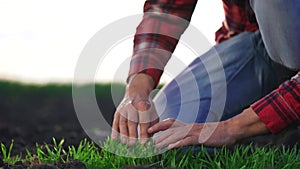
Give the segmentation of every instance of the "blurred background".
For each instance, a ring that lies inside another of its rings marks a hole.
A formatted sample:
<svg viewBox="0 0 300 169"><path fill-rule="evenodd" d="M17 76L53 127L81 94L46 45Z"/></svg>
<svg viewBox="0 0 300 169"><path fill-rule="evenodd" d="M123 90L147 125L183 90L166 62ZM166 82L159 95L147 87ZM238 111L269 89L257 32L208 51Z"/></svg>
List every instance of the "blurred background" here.
<svg viewBox="0 0 300 169"><path fill-rule="evenodd" d="M62 1L54 0L50 1L28 0L24 1L20 0L0 0L0 7L0 79L15 80L28 83L47 83L51 82L60 83L68 83L72 81L73 75L77 60L83 48L89 39L98 31L102 28L115 21L124 17L137 14L142 14L144 1L142 0L120 1L74 0L66 0ZM191 24L198 28L207 38L214 45L214 33L219 28L224 17L222 3L218 0L204 1L206 0L199 0ZM119 65L132 54L132 37L121 42L110 51L107 56L108 60L99 68L106 74L97 74L96 80L100 82L108 82L112 81L117 65ZM179 56L184 63L188 63L196 57L188 48L180 43L174 55ZM168 78L164 77L161 82L166 82ZM124 79L117 79L122 82Z"/></svg>

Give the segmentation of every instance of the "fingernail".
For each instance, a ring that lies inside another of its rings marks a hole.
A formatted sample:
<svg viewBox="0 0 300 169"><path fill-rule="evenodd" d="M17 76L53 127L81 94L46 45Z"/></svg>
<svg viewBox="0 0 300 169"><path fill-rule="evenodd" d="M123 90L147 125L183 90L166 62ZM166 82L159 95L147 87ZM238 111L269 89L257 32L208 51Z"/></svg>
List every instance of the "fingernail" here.
<svg viewBox="0 0 300 169"><path fill-rule="evenodd" d="M116 134L112 134L111 137L113 140L117 140L117 135Z"/></svg>
<svg viewBox="0 0 300 169"><path fill-rule="evenodd" d="M135 139L131 139L130 138L129 143L130 146L135 144L136 142L136 140Z"/></svg>
<svg viewBox="0 0 300 169"><path fill-rule="evenodd" d="M125 144L126 144L127 140L126 138L122 138L122 143Z"/></svg>
<svg viewBox="0 0 300 169"><path fill-rule="evenodd" d="M156 144L156 148L159 148L163 145L160 143L158 144Z"/></svg>
<svg viewBox="0 0 300 169"><path fill-rule="evenodd" d="M147 141L147 139L140 139L140 144L142 144L142 145L146 143Z"/></svg>
<svg viewBox="0 0 300 169"><path fill-rule="evenodd" d="M175 146L175 144L170 144L170 146L169 144L167 148L169 149L173 149Z"/></svg>

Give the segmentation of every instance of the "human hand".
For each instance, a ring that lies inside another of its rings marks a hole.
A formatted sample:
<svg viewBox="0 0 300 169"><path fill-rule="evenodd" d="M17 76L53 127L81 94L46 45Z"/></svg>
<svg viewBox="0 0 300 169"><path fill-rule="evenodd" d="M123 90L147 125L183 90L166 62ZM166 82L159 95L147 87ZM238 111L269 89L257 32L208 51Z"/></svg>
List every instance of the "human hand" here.
<svg viewBox="0 0 300 169"><path fill-rule="evenodd" d="M142 144L147 141L148 137L150 136L147 130L149 127L158 122L158 117L156 111L152 102L149 96L154 86L154 83L151 77L145 74L138 74L131 78L129 83L126 88L126 92L124 98L118 107L115 113L113 122L112 131L112 139L117 140L120 134L121 139L124 144L128 142L129 145L134 145L138 137L138 123L140 126L140 141Z"/></svg>
<svg viewBox="0 0 300 169"><path fill-rule="evenodd" d="M157 136L154 140L158 148L166 146L170 149L177 148L182 146L202 144L209 147L218 147L224 145L231 145L240 139L258 135L268 133L269 131L266 125L264 124L253 110L252 108L246 108L242 113L227 120L219 122L215 122L205 123L201 124L197 123L188 124L177 121L173 119L167 119L152 126L152 127L147 130L151 134L161 131L165 131L161 135Z"/></svg>
<svg viewBox="0 0 300 169"><path fill-rule="evenodd" d="M161 131L165 131L154 139L157 148L161 148L167 146L168 150L169 149L177 148L182 146L195 145L202 144L209 147L218 147L224 145L230 145L236 143L236 138L231 134L229 124L224 121L222 122L204 123L203 124L197 123L188 124L177 121L173 119L167 119L163 121L156 124L147 130L150 133L155 133Z"/></svg>

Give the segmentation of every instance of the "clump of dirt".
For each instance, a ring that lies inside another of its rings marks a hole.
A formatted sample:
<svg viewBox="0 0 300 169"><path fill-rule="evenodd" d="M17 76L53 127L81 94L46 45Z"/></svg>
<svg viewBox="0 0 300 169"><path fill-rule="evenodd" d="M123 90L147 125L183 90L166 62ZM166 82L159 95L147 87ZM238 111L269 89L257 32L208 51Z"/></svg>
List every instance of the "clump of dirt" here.
<svg viewBox="0 0 300 169"><path fill-rule="evenodd" d="M87 166L86 168L85 164L78 160L72 160L68 162L62 164L60 168L65 169L87 169Z"/></svg>
<svg viewBox="0 0 300 169"><path fill-rule="evenodd" d="M47 164L36 164L31 167L29 168L32 169L59 169L59 168L53 165Z"/></svg>
<svg viewBox="0 0 300 169"><path fill-rule="evenodd" d="M0 166L1 168L4 164L3 160L0 158Z"/></svg>
<svg viewBox="0 0 300 169"><path fill-rule="evenodd" d="M8 165L4 163L2 158L0 158L0 168L3 169L7 169L8 167Z"/></svg>
<svg viewBox="0 0 300 169"><path fill-rule="evenodd" d="M0 169L27 169L27 165L26 167L21 161L16 162L15 165L11 166L5 163L4 163L2 158L0 158Z"/></svg>

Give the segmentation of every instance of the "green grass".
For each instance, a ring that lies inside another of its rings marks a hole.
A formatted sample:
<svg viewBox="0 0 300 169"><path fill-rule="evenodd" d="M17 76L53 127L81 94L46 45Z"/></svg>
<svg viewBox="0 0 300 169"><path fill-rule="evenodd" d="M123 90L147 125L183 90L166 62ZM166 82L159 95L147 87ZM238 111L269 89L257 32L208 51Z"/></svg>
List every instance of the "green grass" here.
<svg viewBox="0 0 300 169"><path fill-rule="evenodd" d="M25 84L17 82L7 81L0 80L0 86L1 96L11 97L16 96L20 96L20 95L29 97L38 95L44 97L48 97L60 95L61 96L71 96L72 94L72 84L68 83L62 84L47 84L43 85L35 84ZM124 93L125 89L125 85L121 83L116 83L112 84L108 83L98 84L91 84L76 85L81 89L83 89L89 87L92 85L96 86L95 87L95 92L96 96L106 97L110 96L110 95L112 88L112 86L116 93L117 92Z"/></svg>
<svg viewBox="0 0 300 169"><path fill-rule="evenodd" d="M147 153L157 151L152 145L148 146L137 144L130 148L120 143L109 139L103 144L104 149L100 149L93 143L86 140L81 141L78 147L69 146L67 150L62 149L64 140L58 142L53 138L53 145L36 145L36 152L31 154L28 150L26 156L22 157L23 163L32 163L33 159L38 158L40 162L54 164L60 161L65 162L71 159L76 159L86 164L87 168L119 168L125 165L131 165L138 166L140 165L153 166L188 168L212 168L216 169L227 168L233 168L246 169L253 168L258 169L268 167L274 167L278 169L292 169L300 168L300 153L296 146L292 148L283 148L267 147L255 148L251 145L247 146L238 146L232 151L222 147L220 151L215 151L211 156L204 147L200 147L200 151L194 152L190 149L186 150L180 149L166 151L164 154L140 158L119 156L107 151L107 149L116 150L127 155L131 153L136 154L136 152L143 153ZM7 149L2 143L1 146L1 154L5 162L12 164L20 160L21 156L10 157L10 153L13 147L13 142Z"/></svg>
<svg viewBox="0 0 300 169"><path fill-rule="evenodd" d="M1 154L3 158L3 162L13 164L17 162L18 161L20 161L21 157L19 155L12 157L11 158L11 154L13 146L14 141L12 141L12 142L8 148L7 149L3 143L0 144L1 146Z"/></svg>
<svg viewBox="0 0 300 169"><path fill-rule="evenodd" d="M72 96L72 84L70 83L58 84L41 84L43 85L35 84L26 84L18 82L9 81L5 81L0 79L0 86L1 96L4 97L13 97L22 95L23 96L35 96L37 95L45 97L58 96L56 95L63 96ZM112 92L118 93L121 95L123 95L125 91L125 84L123 83L100 83L92 84L94 83L88 83L90 84L77 85L75 86L81 88L79 89L84 89L90 87L94 85L95 89L95 93L97 97L110 97L112 90L115 90ZM158 89L160 89L164 86L162 84L158 86Z"/></svg>

